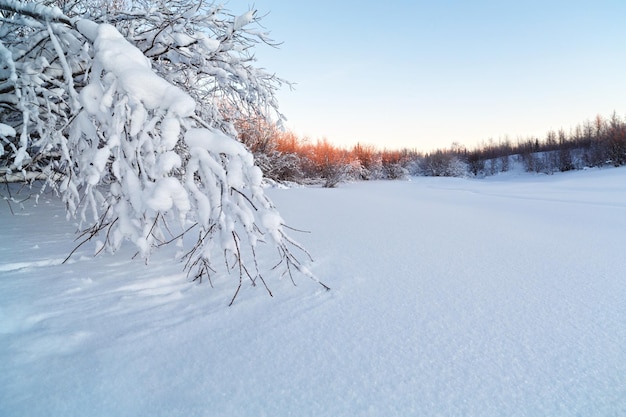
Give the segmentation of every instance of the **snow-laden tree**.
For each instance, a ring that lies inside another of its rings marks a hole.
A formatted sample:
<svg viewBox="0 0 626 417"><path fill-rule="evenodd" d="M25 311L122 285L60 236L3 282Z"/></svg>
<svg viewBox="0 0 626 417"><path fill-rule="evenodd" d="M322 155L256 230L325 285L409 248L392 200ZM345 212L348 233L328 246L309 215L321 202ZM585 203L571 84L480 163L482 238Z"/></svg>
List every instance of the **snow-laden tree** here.
<svg viewBox="0 0 626 417"><path fill-rule="evenodd" d="M198 281L235 268L239 277L236 296L244 278L265 284L256 257L257 242L266 242L278 248L278 263L289 276L295 270L317 280L293 254L295 249L307 253L285 233L283 220L261 187L262 174L249 151L235 139L237 132L221 110L226 107L231 115L234 109L244 115L279 117L274 93L283 81L255 66L251 48L258 42L271 42L263 32L256 29L257 14L252 10L234 17L218 6L190 0L133 2L126 8L126 2L65 2L0 0L0 175L4 181L42 179L60 193L69 215L78 217L84 229L83 241L96 240L98 251L117 251L124 241L132 241L146 261L154 249L193 234L197 238L183 258L185 267Z"/></svg>

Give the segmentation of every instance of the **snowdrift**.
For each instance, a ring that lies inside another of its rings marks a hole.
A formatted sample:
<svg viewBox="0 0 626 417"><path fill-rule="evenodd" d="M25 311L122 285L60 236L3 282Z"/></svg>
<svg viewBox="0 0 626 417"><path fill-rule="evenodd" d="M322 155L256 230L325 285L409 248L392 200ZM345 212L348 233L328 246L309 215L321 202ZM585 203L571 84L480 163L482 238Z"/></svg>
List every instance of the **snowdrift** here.
<svg viewBox="0 0 626 417"><path fill-rule="evenodd" d="M621 168L552 175L504 175L486 179L416 178L410 181L354 183L336 189L302 188L267 190L289 225L313 232L296 236L317 258L311 269L333 288L328 293L311 281L272 280L273 299L261 288L245 288L233 307L225 307L237 283L222 282L214 287L190 283L166 250L148 264L132 260L132 249L92 259L92 250L84 246L65 264L60 264L73 247L74 224L66 221L61 203L51 196L18 204L0 206L0 416L358 416L362 415L613 416L626 414L626 292L623 251L626 246L626 170Z"/></svg>

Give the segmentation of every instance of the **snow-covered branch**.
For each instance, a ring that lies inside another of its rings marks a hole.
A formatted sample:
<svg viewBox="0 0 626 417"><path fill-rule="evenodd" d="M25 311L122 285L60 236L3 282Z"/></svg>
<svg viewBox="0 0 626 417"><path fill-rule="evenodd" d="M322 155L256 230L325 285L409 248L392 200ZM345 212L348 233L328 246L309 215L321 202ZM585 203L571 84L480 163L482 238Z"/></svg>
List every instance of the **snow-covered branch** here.
<svg viewBox="0 0 626 417"><path fill-rule="evenodd" d="M254 58L246 53L256 38L267 39L245 29L256 17L252 11L237 17L224 16L220 7L199 5L191 0L155 3L155 7L127 12L116 11L123 19L101 13L95 22L74 12L45 7L39 3L0 0L0 9L17 14L5 18L16 31L2 31L0 54L5 58L0 65L0 114L4 123L0 127L0 166L4 179L46 177L47 183L59 192L70 215L79 217L86 240L96 241L96 252L118 250L124 241L131 241L146 261L157 247L184 239L190 231L199 234L184 257L185 266L196 280L236 266L239 273L237 294L245 276L252 285L263 281L255 253L259 242L266 242L277 247L280 261L288 274L295 270L317 280L292 253L303 249L285 233L282 219L261 188L262 175L251 154L240 142L224 108L226 102L230 111L267 117L279 115L273 94L283 81L253 66ZM103 21L118 22L119 28Z"/></svg>
<svg viewBox="0 0 626 417"><path fill-rule="evenodd" d="M67 25L71 25L71 19L64 15L58 7L50 7L38 2L29 2L13 0L0 0L0 10L14 13L30 17L36 20L46 22L59 22Z"/></svg>

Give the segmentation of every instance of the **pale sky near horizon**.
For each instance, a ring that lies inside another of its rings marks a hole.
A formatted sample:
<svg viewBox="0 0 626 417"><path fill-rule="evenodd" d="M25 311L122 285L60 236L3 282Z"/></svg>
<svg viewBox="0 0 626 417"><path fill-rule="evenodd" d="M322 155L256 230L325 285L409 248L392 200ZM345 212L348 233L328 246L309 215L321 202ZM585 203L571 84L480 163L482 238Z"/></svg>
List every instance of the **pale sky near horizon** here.
<svg viewBox="0 0 626 417"><path fill-rule="evenodd" d="M340 146L350 146L358 142L390 149L406 147L425 151L448 147L455 141L471 147L489 139L543 137L550 130L569 129L599 114L608 117L614 112L626 118L626 0L530 0L418 1L390 0L382 2L344 1L229 0L225 6L236 15L254 7L262 15L269 13L261 22L275 40L283 43L278 50L259 46L257 53L260 65L295 84L294 90L282 89L278 96L281 110L288 118L287 126L299 135L315 140L323 137Z"/></svg>

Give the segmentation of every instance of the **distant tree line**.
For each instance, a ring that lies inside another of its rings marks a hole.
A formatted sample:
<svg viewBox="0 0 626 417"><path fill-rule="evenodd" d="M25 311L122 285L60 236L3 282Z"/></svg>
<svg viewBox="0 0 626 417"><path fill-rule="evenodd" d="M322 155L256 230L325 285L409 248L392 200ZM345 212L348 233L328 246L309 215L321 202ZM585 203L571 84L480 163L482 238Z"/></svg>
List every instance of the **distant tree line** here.
<svg viewBox="0 0 626 417"><path fill-rule="evenodd" d="M277 181L291 181L301 183L318 183L331 188L343 181L385 179L397 179L412 175L421 176L482 177L508 171L514 163L522 166L528 172L549 174L581 169L586 167L619 166L626 165L626 121L614 113L608 118L598 116L579 125L567 132L563 129L547 132L544 138L532 137L518 140L514 142L507 138L497 141L489 140L471 149L457 143L448 148L425 153L410 149L392 150L380 150L371 145L358 144L351 148L338 147L323 139L314 141L296 136L293 132L283 131L275 125L264 120L239 120L234 123L242 141L254 154L258 165L267 178Z"/></svg>
<svg viewBox="0 0 626 417"><path fill-rule="evenodd" d="M612 166L618 167L626 164L626 122L615 113L609 118L604 118L600 116L576 126L568 133L561 129L557 131L548 131L544 139L532 138L519 140L514 145L508 140L501 141L495 145L492 141L478 148L461 155L467 162L469 174L478 176L491 175L508 170L511 156L521 163L527 172L545 173L549 174L592 167Z"/></svg>
<svg viewBox="0 0 626 417"><path fill-rule="evenodd" d="M265 119L248 119L236 120L234 124L240 139L255 156L256 163L262 170L266 178L279 182L315 183L331 188L344 181L356 180L395 179L407 176L410 172L411 162L417 160L421 155L415 151L403 150L379 150L371 145L358 144L349 149L334 145L324 138L313 141L307 138L301 138L289 131L284 131L274 124L270 123Z"/></svg>

